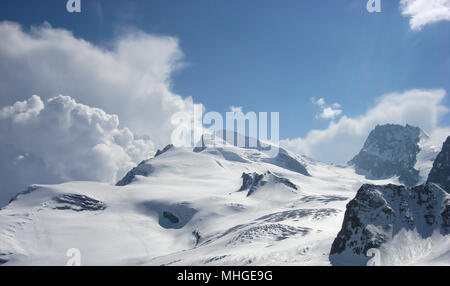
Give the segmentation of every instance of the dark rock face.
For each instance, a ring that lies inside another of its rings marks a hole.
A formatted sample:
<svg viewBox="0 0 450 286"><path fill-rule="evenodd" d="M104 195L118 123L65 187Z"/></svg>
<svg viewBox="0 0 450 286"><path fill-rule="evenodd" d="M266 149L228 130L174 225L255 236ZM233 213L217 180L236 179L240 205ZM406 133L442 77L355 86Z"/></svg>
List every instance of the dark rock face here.
<svg viewBox="0 0 450 286"><path fill-rule="evenodd" d="M248 190L250 194L251 193L259 186L263 186L266 182L262 180L264 177L264 175L255 173L252 174L248 173L243 173L241 177L243 181L242 185L238 191L243 191Z"/></svg>
<svg viewBox="0 0 450 286"><path fill-rule="evenodd" d="M247 196L251 196L258 188L264 186L269 180L275 183L280 183L294 190L297 190L297 186L287 179L274 175L269 171L263 174L253 173L254 174L248 173L243 173L241 177L243 182L238 192L244 191L248 190Z"/></svg>
<svg viewBox="0 0 450 286"><path fill-rule="evenodd" d="M355 166L358 173L364 174L370 179L385 179L394 176L399 176L399 181L408 186L413 186L417 184L420 178L418 170L414 169L416 161L416 157L420 150L418 144L420 140L421 136L426 136L419 128L408 125L404 126L391 124L379 126L379 124L369 135L362 149L349 163Z"/></svg>
<svg viewBox="0 0 450 286"><path fill-rule="evenodd" d="M64 194L66 195L61 195L57 197L53 198L54 204L53 208L61 210L70 210L79 212L84 211L98 211L106 209L106 204L102 202L92 198L83 195L73 194Z"/></svg>
<svg viewBox="0 0 450 286"><path fill-rule="evenodd" d="M151 164L147 163L147 161L144 161L127 173L123 179L116 183L116 186L125 186L131 183L135 180L137 175L144 176L150 176L153 171L153 168Z"/></svg>
<svg viewBox="0 0 450 286"><path fill-rule="evenodd" d="M121 180L116 183L116 186L125 186L135 181L137 175L138 176L143 176L147 177L151 175L152 174L154 170L153 166L149 163L149 160L144 160L137 166L128 172ZM170 144L161 150L157 150L157 151L154 157L157 157L173 149L174 145Z"/></svg>
<svg viewBox="0 0 450 286"><path fill-rule="evenodd" d="M0 266L9 262L10 258L14 254L8 251L4 252L0 251Z"/></svg>
<svg viewBox="0 0 450 286"><path fill-rule="evenodd" d="M175 224L179 222L179 218L175 216L175 215L168 211L164 211L163 213L163 217L167 218L171 223Z"/></svg>
<svg viewBox="0 0 450 286"><path fill-rule="evenodd" d="M441 151L436 158L433 164L433 167L430 172L428 178L428 182L436 183L442 186L444 190L450 193L450 135L444 143Z"/></svg>
<svg viewBox="0 0 450 286"><path fill-rule="evenodd" d="M172 144L170 144L168 145L161 150L158 149L154 157L157 157L166 152L174 148L174 145Z"/></svg>
<svg viewBox="0 0 450 286"><path fill-rule="evenodd" d="M160 226L166 229L180 229L184 227L194 216L198 211L198 210L192 207L190 203L185 202L174 204L169 204L165 202L150 201L137 204L137 208L144 214L149 216L153 216L155 212L158 214L159 222Z"/></svg>
<svg viewBox="0 0 450 286"><path fill-rule="evenodd" d="M358 191L356 197L347 204L346 210L342 227L332 245L330 253L330 260L332 264L339 265L347 262L365 264L369 258L365 256L368 250L372 248L378 248L384 243L390 240L402 229L411 230L415 229L424 238L431 236L434 230L439 230L442 235L447 235L450 230L449 226L450 218L450 196L438 184L428 183L412 188L390 184L381 186L365 184Z"/></svg>

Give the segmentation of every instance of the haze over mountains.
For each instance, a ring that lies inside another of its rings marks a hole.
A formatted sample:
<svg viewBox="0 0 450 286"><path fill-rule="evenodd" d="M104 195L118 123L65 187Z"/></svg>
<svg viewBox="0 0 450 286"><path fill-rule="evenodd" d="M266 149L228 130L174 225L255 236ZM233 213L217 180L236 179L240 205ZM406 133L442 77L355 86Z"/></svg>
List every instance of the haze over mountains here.
<svg viewBox="0 0 450 286"><path fill-rule="evenodd" d="M328 265L365 265L370 258L365 255L370 248L378 248L382 254L381 264L448 264L450 253L448 234L450 223L449 170L449 138L442 147L428 145L426 133L414 126L384 125L375 128L368 137L361 151L345 166L328 165L281 149L276 157L272 157L262 148L240 148L228 143L220 147L176 148L170 145L129 171L115 186L93 182L69 182L58 185L34 185L15 197L0 212L0 263L7 265L65 265L67 249L77 248L81 251L83 265Z"/></svg>

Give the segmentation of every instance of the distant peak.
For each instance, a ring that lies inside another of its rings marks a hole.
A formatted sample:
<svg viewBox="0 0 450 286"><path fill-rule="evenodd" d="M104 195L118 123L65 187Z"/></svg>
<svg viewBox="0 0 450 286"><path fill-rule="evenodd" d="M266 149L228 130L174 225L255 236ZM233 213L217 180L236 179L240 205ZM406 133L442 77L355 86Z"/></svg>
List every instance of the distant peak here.
<svg viewBox="0 0 450 286"><path fill-rule="evenodd" d="M259 189L269 183L273 185L281 184L290 189L290 191L295 193L299 188L288 179L278 176L269 171L262 174L255 173L243 173L241 177L243 182L238 192L247 191L247 197L248 197L255 193Z"/></svg>
<svg viewBox="0 0 450 286"><path fill-rule="evenodd" d="M158 149L155 155L155 157L159 156L164 153L172 149L173 147L174 149L174 145L172 144L170 144L168 145L161 150Z"/></svg>
<svg viewBox="0 0 450 286"><path fill-rule="evenodd" d="M404 126L396 124L385 124L383 125L378 125L371 131L360 152L349 162L355 166L358 173L360 173L371 179L386 179L394 176L398 176L400 181L406 185L412 186L418 183L420 178L419 171L414 168L417 160L417 155L420 151L419 142L429 136L419 128L408 124Z"/></svg>

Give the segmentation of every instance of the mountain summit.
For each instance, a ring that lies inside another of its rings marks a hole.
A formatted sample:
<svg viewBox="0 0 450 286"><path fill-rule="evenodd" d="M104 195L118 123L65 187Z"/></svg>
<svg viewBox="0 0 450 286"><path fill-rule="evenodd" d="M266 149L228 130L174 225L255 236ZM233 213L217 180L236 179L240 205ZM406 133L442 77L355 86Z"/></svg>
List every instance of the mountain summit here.
<svg viewBox="0 0 450 286"><path fill-rule="evenodd" d="M413 255L414 263L421 265L439 264L448 265L449 244L441 243L433 237L435 231L439 239L448 240L450 224L450 196L435 182L413 188L392 185L398 183L397 177L374 181L356 173L354 166L337 166L314 161L280 148L275 155L259 144L255 147L237 147L227 141L223 145L219 136L196 148L167 146L128 172L116 185L94 182L68 182L57 185L33 185L12 199L10 203L0 210L0 265L65 265L67 250L76 246L82 253L82 265L295 265L366 264L368 248L382 248L395 240L404 230L413 231L416 225L418 239L400 241L400 245L413 251L395 247L392 252ZM415 251L430 240L434 243L430 249L436 256ZM384 264L406 264L411 260L393 261L383 260ZM346 206L359 187L356 197ZM383 255L394 259L397 255Z"/></svg>
<svg viewBox="0 0 450 286"><path fill-rule="evenodd" d="M349 163L354 166L358 173L363 174L370 179L383 179L398 176L400 182L408 186L413 186L418 184L420 180L419 170L415 168L417 161L417 156L421 150L419 142L429 138L420 128L408 125L404 126L393 124L387 124L385 125L378 125L370 133L364 144L362 149Z"/></svg>

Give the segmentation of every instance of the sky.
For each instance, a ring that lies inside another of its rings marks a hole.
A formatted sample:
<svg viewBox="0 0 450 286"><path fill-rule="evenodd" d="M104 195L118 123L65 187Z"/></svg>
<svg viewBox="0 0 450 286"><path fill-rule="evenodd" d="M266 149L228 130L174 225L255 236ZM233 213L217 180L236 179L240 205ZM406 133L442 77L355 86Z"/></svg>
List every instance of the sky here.
<svg viewBox="0 0 450 286"><path fill-rule="evenodd" d="M345 163L360 149L368 133L376 124L393 123L417 125L435 137L437 142L450 133L449 97L450 85L450 0L381 0L382 13L369 13L366 8L367 0L316 1L310 0L285 0L278 2L266 0L128 1L120 0L82 0L81 13L67 13L65 0L3 0L0 4L0 113L2 138L2 169L12 172L26 163L35 166L27 172L49 183L75 179L114 181L127 169L155 149L170 143L171 115L177 112L189 112L196 106L221 113L240 107L245 112L280 112L280 136L283 146L294 152L332 163ZM81 158L94 158L98 161L91 166L109 165L103 173L98 174L98 167L90 168L86 162L69 166ZM47 123L60 118L61 124L49 132ZM13 180L31 183L30 174ZM80 115L76 120L66 121L75 112ZM35 174L35 168L46 170L45 174ZM38 148L28 141L37 141ZM77 132L66 132L67 127Z"/></svg>

